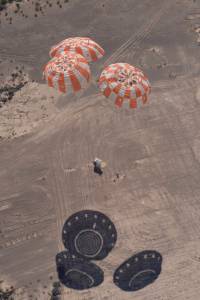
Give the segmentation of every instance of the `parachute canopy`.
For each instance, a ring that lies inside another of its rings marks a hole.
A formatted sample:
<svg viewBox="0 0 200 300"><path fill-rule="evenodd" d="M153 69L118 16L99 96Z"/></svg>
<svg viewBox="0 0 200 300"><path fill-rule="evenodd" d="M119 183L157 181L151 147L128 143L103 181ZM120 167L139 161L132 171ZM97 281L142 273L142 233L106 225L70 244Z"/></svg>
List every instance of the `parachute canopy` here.
<svg viewBox="0 0 200 300"><path fill-rule="evenodd" d="M91 74L89 66L85 58L78 54L74 53L69 53L65 55L56 56L48 62L44 68L43 76L49 86L58 89L60 92L68 94L75 93L87 87L91 78Z"/></svg>
<svg viewBox="0 0 200 300"><path fill-rule="evenodd" d="M148 80L141 70L129 64L125 63L116 63L110 65L104 69L99 79L99 87L104 96L113 99L116 106L120 107L128 105L131 108L136 108L146 103L151 90L149 81Z"/></svg>
<svg viewBox="0 0 200 300"><path fill-rule="evenodd" d="M74 38L69 38L62 41L56 45L52 47L49 53L50 57L55 57L53 56L58 55L63 52L67 53L70 51L77 53L83 56L89 62L96 61L101 58L104 54L105 53L102 47L95 42L91 39L87 37L72 37Z"/></svg>

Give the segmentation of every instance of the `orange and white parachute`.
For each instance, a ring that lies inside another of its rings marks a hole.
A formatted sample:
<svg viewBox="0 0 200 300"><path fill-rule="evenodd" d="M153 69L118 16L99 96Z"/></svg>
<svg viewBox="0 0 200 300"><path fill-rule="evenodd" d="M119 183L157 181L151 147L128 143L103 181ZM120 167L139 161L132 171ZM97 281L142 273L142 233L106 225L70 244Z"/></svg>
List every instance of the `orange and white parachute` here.
<svg viewBox="0 0 200 300"><path fill-rule="evenodd" d="M48 86L53 87L59 90L60 92L68 94L75 93L87 87L91 78L90 68L85 58L78 54L74 53L69 53L66 55L62 55L56 56L48 62L44 68L43 75L44 79L46 79Z"/></svg>
<svg viewBox="0 0 200 300"><path fill-rule="evenodd" d="M147 78L141 70L129 64L125 63L116 63L110 65L104 69L99 79L99 87L104 96L113 99L116 106L120 107L127 106L127 105L131 108L136 108L146 103L151 90L150 84Z"/></svg>
<svg viewBox="0 0 200 300"><path fill-rule="evenodd" d="M53 57L63 52L67 53L70 51L74 52L81 55L89 62L94 62L101 58L105 53L105 52L102 47L91 39L87 37L75 37L73 38L69 38L62 41L56 45L52 47L49 53L50 57Z"/></svg>

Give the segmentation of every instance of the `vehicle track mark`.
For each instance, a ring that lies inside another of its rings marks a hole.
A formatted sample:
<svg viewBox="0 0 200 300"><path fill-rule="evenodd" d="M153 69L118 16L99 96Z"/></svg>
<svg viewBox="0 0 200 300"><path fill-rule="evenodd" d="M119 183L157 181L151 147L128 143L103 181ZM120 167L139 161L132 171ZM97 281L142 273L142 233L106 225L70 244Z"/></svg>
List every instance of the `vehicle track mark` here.
<svg viewBox="0 0 200 300"><path fill-rule="evenodd" d="M14 53L9 53L2 51L0 51L0 59L6 59L10 60L11 59L19 62L20 63L36 63L37 59L37 57L33 55L22 55Z"/></svg>
<svg viewBox="0 0 200 300"><path fill-rule="evenodd" d="M153 29L158 23L166 12L167 12L173 3L174 2L165 2L163 6L156 13L151 19L151 21L145 24L144 25L140 30L132 35L128 41L127 41L120 47L104 62L104 66L106 66L112 63L113 63L123 55L123 56L129 51L133 49L141 43L145 38L149 36Z"/></svg>
<svg viewBox="0 0 200 300"><path fill-rule="evenodd" d="M46 233L39 232L39 233L35 231L31 233L25 233L17 237L18 238L11 239L0 245L0 249L11 248L13 248L19 245L19 243L21 247L25 242L39 238L46 235L44 234Z"/></svg>

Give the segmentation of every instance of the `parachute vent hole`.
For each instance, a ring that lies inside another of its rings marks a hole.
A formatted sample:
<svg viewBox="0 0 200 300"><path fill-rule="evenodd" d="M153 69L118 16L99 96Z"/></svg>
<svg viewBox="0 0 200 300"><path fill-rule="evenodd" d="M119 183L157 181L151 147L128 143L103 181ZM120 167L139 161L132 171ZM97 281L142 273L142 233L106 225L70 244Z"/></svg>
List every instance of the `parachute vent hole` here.
<svg viewBox="0 0 200 300"><path fill-rule="evenodd" d="M130 83L131 87L133 84L137 84L137 81L136 80L132 80Z"/></svg>

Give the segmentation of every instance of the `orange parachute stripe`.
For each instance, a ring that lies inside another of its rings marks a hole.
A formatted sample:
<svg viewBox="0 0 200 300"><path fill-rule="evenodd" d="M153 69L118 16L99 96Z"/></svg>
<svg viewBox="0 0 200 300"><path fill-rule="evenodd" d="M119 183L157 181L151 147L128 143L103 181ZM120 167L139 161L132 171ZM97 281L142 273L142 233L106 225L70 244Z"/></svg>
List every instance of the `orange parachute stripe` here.
<svg viewBox="0 0 200 300"><path fill-rule="evenodd" d="M104 48L102 48L97 44L96 43L93 45L95 49L97 49L98 52L103 56L105 53L106 52L102 49Z"/></svg>
<svg viewBox="0 0 200 300"><path fill-rule="evenodd" d="M48 84L51 88L52 87L54 86L53 79L53 78L56 74L56 72L52 72L48 77Z"/></svg>
<svg viewBox="0 0 200 300"><path fill-rule="evenodd" d="M64 79L64 75L62 72L59 76L58 83L60 93L61 92L65 93L66 92L66 88Z"/></svg>
<svg viewBox="0 0 200 300"><path fill-rule="evenodd" d="M137 108L137 101L135 99L131 99L130 102L130 108Z"/></svg>
<svg viewBox="0 0 200 300"><path fill-rule="evenodd" d="M128 88L125 90L125 93L124 97L129 98L130 98L131 92L130 88Z"/></svg>
<svg viewBox="0 0 200 300"><path fill-rule="evenodd" d="M122 107L123 102L123 98L118 96L115 101L115 105L119 107Z"/></svg>
<svg viewBox="0 0 200 300"><path fill-rule="evenodd" d="M118 94L122 86L122 84L119 84L115 87L114 87L113 91L117 94Z"/></svg>
<svg viewBox="0 0 200 300"><path fill-rule="evenodd" d="M106 97L109 97L111 93L111 90L108 86L106 89L105 87L104 94Z"/></svg>
<svg viewBox="0 0 200 300"><path fill-rule="evenodd" d="M90 80L90 76L89 72L85 69L78 65L74 68L77 70L78 70L81 75L87 79L88 82Z"/></svg>
<svg viewBox="0 0 200 300"><path fill-rule="evenodd" d="M80 90L81 88L80 82L79 81L72 71L70 72L69 73L70 79L72 84L73 90L76 92Z"/></svg>
<svg viewBox="0 0 200 300"><path fill-rule="evenodd" d="M88 50L92 59L92 61L97 61L98 59L98 58L95 51L91 48L88 48Z"/></svg>
<svg viewBox="0 0 200 300"><path fill-rule="evenodd" d="M141 91L136 85L135 87L136 95L137 97L141 97L142 93L141 95Z"/></svg>
<svg viewBox="0 0 200 300"><path fill-rule="evenodd" d="M81 55L83 56L83 51L81 47L79 46L77 47L76 48L76 52Z"/></svg>

